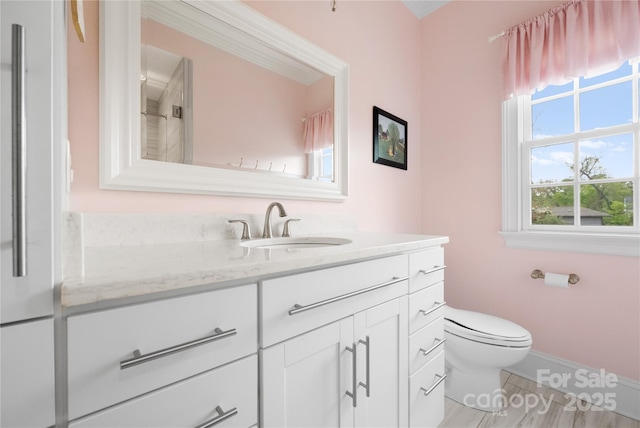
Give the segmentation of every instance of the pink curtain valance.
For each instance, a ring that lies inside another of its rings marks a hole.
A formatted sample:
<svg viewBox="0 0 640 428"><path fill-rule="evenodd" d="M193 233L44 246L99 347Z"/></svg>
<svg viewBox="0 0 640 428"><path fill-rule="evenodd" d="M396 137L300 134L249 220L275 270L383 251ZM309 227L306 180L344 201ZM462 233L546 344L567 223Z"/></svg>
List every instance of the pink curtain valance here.
<svg viewBox="0 0 640 428"><path fill-rule="evenodd" d="M313 115L307 118L304 123L304 130L303 134L304 148L305 153L312 153L313 151L325 149L331 147L333 144L334 137L333 128L333 116L331 108L324 111Z"/></svg>
<svg viewBox="0 0 640 428"><path fill-rule="evenodd" d="M506 31L503 37L503 98L531 93L536 89L541 89L550 84L562 84L576 77L592 75L617 68L624 61L640 55L640 0L575 0L562 5Z"/></svg>

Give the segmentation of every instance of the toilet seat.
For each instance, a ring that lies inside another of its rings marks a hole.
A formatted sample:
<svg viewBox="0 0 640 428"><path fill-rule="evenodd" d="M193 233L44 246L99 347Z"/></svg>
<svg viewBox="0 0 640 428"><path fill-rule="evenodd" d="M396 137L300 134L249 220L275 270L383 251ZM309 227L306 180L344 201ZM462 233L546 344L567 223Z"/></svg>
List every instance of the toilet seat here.
<svg viewBox="0 0 640 428"><path fill-rule="evenodd" d="M531 335L527 330L515 323L504 319L486 314L447 307L445 309L445 331L451 334L470 340L487 344L508 347L519 347L517 348L529 347L532 343Z"/></svg>

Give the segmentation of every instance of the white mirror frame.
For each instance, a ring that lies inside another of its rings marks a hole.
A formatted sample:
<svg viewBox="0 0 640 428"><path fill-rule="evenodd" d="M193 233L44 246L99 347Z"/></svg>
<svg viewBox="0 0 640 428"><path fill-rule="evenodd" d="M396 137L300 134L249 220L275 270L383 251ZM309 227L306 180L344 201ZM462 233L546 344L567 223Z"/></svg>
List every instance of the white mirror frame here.
<svg viewBox="0 0 640 428"><path fill-rule="evenodd" d="M106 189L227 195L253 197L276 197L292 199L343 201L348 195L348 64L277 23L267 18L239 1L205 1L181 0L259 39L322 72L334 77L334 182L324 182L243 171L170 163L141 159L140 126L140 53L141 1L100 1L100 188Z"/></svg>

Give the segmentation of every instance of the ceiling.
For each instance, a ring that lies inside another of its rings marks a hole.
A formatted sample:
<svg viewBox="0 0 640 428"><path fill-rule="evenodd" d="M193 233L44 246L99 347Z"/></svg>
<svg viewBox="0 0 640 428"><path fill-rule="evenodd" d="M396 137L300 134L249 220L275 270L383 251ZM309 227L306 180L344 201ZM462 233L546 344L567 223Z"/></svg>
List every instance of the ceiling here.
<svg viewBox="0 0 640 428"><path fill-rule="evenodd" d="M411 11L415 15L420 19L430 13L434 11L448 2L448 0L401 0Z"/></svg>

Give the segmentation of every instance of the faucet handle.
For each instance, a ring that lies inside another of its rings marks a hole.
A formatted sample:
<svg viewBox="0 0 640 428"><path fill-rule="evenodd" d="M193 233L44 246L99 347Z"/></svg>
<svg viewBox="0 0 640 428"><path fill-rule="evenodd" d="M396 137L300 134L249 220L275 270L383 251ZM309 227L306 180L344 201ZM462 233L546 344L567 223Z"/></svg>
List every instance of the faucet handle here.
<svg viewBox="0 0 640 428"><path fill-rule="evenodd" d="M282 237L290 237L290 228L289 223L295 221L300 221L300 219L298 218L292 218L285 221L283 230Z"/></svg>
<svg viewBox="0 0 640 428"><path fill-rule="evenodd" d="M231 219L227 221L230 223L242 223L243 225L241 240L250 240L251 238L250 226L248 222L246 220L236 219Z"/></svg>

